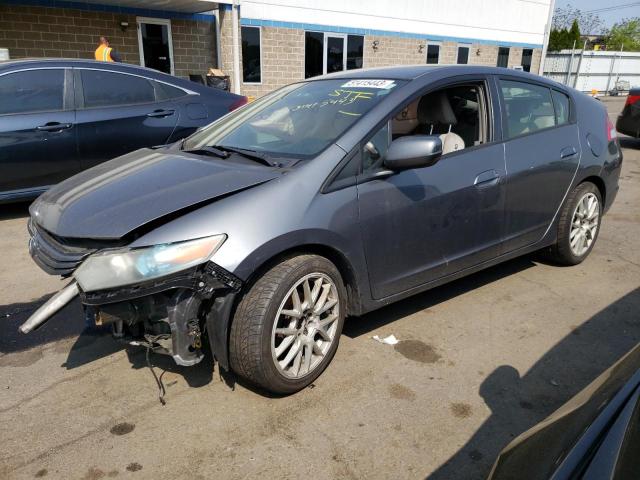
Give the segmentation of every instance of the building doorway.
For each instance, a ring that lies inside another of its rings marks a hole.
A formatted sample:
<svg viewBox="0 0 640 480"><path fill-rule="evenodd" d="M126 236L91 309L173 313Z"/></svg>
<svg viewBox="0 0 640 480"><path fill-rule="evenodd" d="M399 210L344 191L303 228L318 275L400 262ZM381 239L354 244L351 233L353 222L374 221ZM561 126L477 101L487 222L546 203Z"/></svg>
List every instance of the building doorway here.
<svg viewBox="0 0 640 480"><path fill-rule="evenodd" d="M174 70L173 63L173 52L170 20L152 18L138 17L137 21L138 39L141 65L150 68L169 74L173 74Z"/></svg>
<svg viewBox="0 0 640 480"><path fill-rule="evenodd" d="M346 57L347 45L347 35L333 34L325 34L324 39L324 73L326 74L346 70L347 56Z"/></svg>

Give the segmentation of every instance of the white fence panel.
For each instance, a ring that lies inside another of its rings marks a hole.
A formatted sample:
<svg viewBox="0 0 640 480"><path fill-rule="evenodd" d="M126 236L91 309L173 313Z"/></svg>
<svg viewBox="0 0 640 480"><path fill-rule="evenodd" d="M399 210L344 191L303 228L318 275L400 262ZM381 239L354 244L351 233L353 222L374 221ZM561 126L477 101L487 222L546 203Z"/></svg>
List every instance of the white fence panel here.
<svg viewBox="0 0 640 480"><path fill-rule="evenodd" d="M544 76L576 88L579 90L589 92L595 89L602 93L613 89L618 85L628 85L632 87L640 87L640 52L583 51L575 50L572 57L571 50L564 50L559 53L548 53L544 67ZM571 73L568 72L571 63Z"/></svg>

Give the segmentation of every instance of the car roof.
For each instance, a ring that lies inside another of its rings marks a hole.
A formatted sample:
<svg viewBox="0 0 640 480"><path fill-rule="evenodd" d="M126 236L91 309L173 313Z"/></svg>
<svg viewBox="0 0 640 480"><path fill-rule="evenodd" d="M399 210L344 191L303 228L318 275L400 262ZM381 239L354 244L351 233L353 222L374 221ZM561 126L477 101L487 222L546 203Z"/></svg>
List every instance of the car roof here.
<svg viewBox="0 0 640 480"><path fill-rule="evenodd" d="M561 86L558 83L537 75L518 70L499 67L495 67L476 65L430 65L421 64L415 65L380 67L349 70L311 78L306 80L341 79L390 79L411 81L422 77L431 75L440 77L451 75L479 74L490 75L508 75L514 77L520 77L524 80L533 80L555 86Z"/></svg>
<svg viewBox="0 0 640 480"><path fill-rule="evenodd" d="M117 62L106 62L87 59L43 58L27 58L20 59L0 61L0 73L9 70L25 68L49 68L54 67L67 68L74 67L99 68L102 70L110 70L123 73L135 74L181 87L201 94L212 95L237 96L234 94L221 90L216 89L182 78L171 75L152 69L132 64Z"/></svg>

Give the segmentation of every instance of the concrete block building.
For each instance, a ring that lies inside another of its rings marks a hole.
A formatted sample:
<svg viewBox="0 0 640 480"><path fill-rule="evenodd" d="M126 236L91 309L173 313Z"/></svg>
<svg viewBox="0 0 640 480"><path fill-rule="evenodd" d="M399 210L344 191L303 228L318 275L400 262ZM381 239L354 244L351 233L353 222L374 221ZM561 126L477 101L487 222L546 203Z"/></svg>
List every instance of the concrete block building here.
<svg viewBox="0 0 640 480"><path fill-rule="evenodd" d="M204 74L209 67L218 67L231 76L232 91L257 97L288 83L335 71L400 64L449 64L462 63L505 66L538 72L552 0L397 0L390 2L383 0L232 0L94 0L75 1L45 0L4 0L0 5L0 48L7 48L11 58L32 57L92 58L99 35L108 35L112 44L122 55L123 61L147 66L186 78L191 74Z"/></svg>

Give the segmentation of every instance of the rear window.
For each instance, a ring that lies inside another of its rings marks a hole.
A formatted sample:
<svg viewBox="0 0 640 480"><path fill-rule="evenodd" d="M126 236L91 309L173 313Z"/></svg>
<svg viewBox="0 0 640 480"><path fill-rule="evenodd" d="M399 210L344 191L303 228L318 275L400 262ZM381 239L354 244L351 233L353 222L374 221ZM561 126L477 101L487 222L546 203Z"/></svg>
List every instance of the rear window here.
<svg viewBox="0 0 640 480"><path fill-rule="evenodd" d="M522 82L501 80L500 82L507 120L507 135L509 139L522 135L536 132L556 125L555 113L550 90L545 87Z"/></svg>
<svg viewBox="0 0 640 480"><path fill-rule="evenodd" d="M0 76L0 114L9 114L63 110L64 100L64 69L40 69L11 73Z"/></svg>
<svg viewBox="0 0 640 480"><path fill-rule="evenodd" d="M552 90L552 95L554 104L555 112L556 124L561 125L569 123L570 106L570 102L569 97L565 94L555 90Z"/></svg>
<svg viewBox="0 0 640 480"><path fill-rule="evenodd" d="M163 83L154 81L153 83L156 88L156 95L158 100L162 100L173 99L181 97L187 95L185 91L179 88Z"/></svg>
<svg viewBox="0 0 640 480"><path fill-rule="evenodd" d="M81 70L81 74L84 97L84 104L85 108L149 103L155 101L155 96L154 89L150 81L144 78L131 75L117 73L100 70Z"/></svg>

